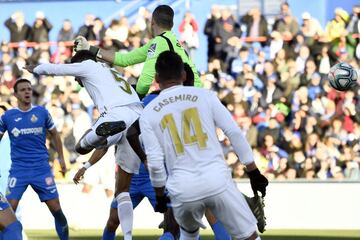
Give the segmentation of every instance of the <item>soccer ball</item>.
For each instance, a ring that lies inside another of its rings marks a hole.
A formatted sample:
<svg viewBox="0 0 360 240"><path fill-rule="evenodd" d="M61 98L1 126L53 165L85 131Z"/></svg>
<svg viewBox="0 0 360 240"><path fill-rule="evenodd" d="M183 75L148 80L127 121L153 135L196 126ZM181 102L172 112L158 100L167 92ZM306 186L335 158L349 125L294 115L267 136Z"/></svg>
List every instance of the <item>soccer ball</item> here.
<svg viewBox="0 0 360 240"><path fill-rule="evenodd" d="M330 70L328 76L329 82L331 86L335 89L339 91L345 91L353 88L357 83L357 78L358 78L356 70L350 65L346 63L342 62L335 64Z"/></svg>

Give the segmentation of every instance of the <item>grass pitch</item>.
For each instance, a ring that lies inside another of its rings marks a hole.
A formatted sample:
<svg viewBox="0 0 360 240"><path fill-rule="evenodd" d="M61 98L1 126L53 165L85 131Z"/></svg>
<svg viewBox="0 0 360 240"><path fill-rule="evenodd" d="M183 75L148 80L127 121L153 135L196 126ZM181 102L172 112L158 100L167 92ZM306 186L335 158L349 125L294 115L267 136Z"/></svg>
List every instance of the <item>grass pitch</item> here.
<svg viewBox="0 0 360 240"><path fill-rule="evenodd" d="M291 239L298 240L336 240L340 239L349 240L360 240L360 230L269 230L260 236L263 240L287 240ZM102 234L102 230L79 230L75 231L71 230L70 233L70 240L97 240L101 239ZM58 240L55 230L27 230L26 232L29 240ZM134 230L134 240L149 240L158 239L162 232L158 230ZM201 231L201 240L207 240L214 239L211 230ZM115 239L122 239L121 234Z"/></svg>

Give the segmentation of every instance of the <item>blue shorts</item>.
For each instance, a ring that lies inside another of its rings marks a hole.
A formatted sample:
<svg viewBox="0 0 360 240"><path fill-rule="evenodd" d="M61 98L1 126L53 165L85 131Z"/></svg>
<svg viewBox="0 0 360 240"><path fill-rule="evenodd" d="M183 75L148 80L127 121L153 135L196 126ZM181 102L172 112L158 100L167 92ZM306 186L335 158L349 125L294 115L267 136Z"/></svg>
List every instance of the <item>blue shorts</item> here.
<svg viewBox="0 0 360 240"><path fill-rule="evenodd" d="M143 200L144 197L148 198L148 199L154 209L156 204L156 199L155 192L151 184L150 180L147 182L142 183L144 184L131 184L129 193L133 204L133 208L135 209L139 203ZM114 199L111 204L111 208L117 208L117 203L116 199Z"/></svg>
<svg viewBox="0 0 360 240"><path fill-rule="evenodd" d="M38 195L41 202L53 199L59 198L58 192L56 186L54 179L53 173L51 171L50 167L46 168L26 170L26 174L22 168L21 170L15 169L10 169L8 184L7 193L6 198L10 200L11 199L20 200L23 194L29 185L33 188L33 189Z"/></svg>
<svg viewBox="0 0 360 240"><path fill-rule="evenodd" d="M2 194L0 191L0 211L3 210L4 210L10 207L10 206L6 199Z"/></svg>

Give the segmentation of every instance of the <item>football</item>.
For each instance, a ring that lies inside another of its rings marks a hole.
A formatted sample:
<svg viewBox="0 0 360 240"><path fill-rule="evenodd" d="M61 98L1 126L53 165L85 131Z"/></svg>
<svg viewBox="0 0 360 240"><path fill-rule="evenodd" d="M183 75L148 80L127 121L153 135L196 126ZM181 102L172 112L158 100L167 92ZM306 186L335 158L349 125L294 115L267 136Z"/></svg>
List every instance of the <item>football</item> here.
<svg viewBox="0 0 360 240"><path fill-rule="evenodd" d="M331 86L335 89L339 91L346 91L353 88L357 83L357 78L358 78L356 70L350 65L346 63L342 62L335 64L330 70L328 76L329 82Z"/></svg>

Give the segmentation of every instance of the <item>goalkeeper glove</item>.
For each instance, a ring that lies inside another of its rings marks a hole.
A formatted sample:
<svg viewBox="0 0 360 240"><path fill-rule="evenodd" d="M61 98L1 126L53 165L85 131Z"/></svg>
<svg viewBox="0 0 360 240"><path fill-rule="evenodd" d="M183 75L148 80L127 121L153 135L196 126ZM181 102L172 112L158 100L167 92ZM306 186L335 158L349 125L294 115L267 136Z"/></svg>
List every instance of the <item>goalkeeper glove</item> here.
<svg viewBox="0 0 360 240"><path fill-rule="evenodd" d="M77 52L83 50L87 50L91 52L94 56L98 57L99 52L100 48L93 46L91 46L88 42L85 37L81 36L77 36L74 41L74 51Z"/></svg>
<svg viewBox="0 0 360 240"><path fill-rule="evenodd" d="M156 199L155 212L158 212L163 213L167 211L167 204L170 203L170 199L165 195L161 196L156 196Z"/></svg>
<svg viewBox="0 0 360 240"><path fill-rule="evenodd" d="M256 167L256 169L246 173L249 175L251 187L253 191L255 196L258 195L256 191L260 191L263 198L266 194L266 188L268 184L268 181L266 177L262 175L258 169Z"/></svg>

